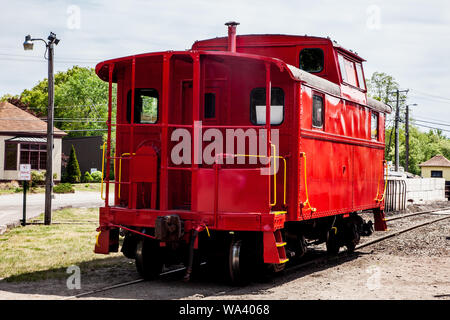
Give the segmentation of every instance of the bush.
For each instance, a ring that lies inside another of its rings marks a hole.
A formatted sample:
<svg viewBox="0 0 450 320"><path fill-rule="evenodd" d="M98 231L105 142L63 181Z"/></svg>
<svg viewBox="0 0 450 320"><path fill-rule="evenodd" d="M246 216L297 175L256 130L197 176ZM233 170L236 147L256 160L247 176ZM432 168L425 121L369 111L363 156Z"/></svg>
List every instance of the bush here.
<svg viewBox="0 0 450 320"><path fill-rule="evenodd" d="M44 185L45 183L45 171L31 171L31 187L35 187L39 185Z"/></svg>
<svg viewBox="0 0 450 320"><path fill-rule="evenodd" d="M84 176L83 177L82 182L89 183L89 182L93 182L94 179L93 178L89 172L85 172Z"/></svg>
<svg viewBox="0 0 450 320"><path fill-rule="evenodd" d="M97 172L93 172L91 175L91 178L92 176L94 182L101 182L102 177L102 173L99 171L95 171Z"/></svg>
<svg viewBox="0 0 450 320"><path fill-rule="evenodd" d="M53 188L53 192L56 193L74 193L75 191L75 190L72 185L73 184L67 183L62 183L57 185Z"/></svg>
<svg viewBox="0 0 450 320"><path fill-rule="evenodd" d="M72 145L71 151L67 167L67 181L71 183L73 183L80 182L81 174L78 161L77 162L76 152L74 146Z"/></svg>

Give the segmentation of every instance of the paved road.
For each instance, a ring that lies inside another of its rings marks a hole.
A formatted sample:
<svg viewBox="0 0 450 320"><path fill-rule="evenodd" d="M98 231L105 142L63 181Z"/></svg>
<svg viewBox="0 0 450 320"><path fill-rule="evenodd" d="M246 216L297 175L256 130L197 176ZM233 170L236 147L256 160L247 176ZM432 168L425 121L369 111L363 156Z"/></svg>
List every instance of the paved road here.
<svg viewBox="0 0 450 320"><path fill-rule="evenodd" d="M52 210L56 210L66 206L79 207L99 207L103 205L105 201L101 200L99 192L89 192L77 191L76 193L64 194L54 194L54 198L52 202ZM13 194L9 195L0 195L0 226L16 222L22 219L23 209L23 194ZM29 219L37 216L44 212L45 204L45 196L44 192L39 194L27 194L27 219ZM110 194L110 199L113 200L113 194Z"/></svg>

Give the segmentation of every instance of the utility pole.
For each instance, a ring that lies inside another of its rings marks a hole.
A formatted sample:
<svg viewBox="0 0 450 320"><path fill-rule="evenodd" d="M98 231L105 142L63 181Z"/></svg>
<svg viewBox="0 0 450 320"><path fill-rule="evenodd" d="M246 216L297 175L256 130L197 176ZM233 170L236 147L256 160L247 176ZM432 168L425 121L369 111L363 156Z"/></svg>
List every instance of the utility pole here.
<svg viewBox="0 0 450 320"><path fill-rule="evenodd" d="M54 56L54 46L52 42L49 42L48 47L48 99L47 122L47 148L46 171L45 205L44 225L51 225L52 199L53 177L53 139L54 129L53 125L54 115L54 76L53 72L54 64L53 60Z"/></svg>
<svg viewBox="0 0 450 320"><path fill-rule="evenodd" d="M417 106L417 104L406 105L405 118L405 154L406 152L405 159L405 171L408 172L409 168L409 106Z"/></svg>
<svg viewBox="0 0 450 320"><path fill-rule="evenodd" d="M396 89L396 104L395 125L395 171L399 171L399 122L400 118L399 99L399 94L400 92L404 92L408 93L409 89L405 90L400 90Z"/></svg>
<svg viewBox="0 0 450 320"><path fill-rule="evenodd" d="M60 40L56 38L56 34L51 31L46 42L44 39L38 38L32 39L30 35L27 35L23 44L25 50L33 50L33 41L39 40L44 42L48 51L48 99L47 122L47 140L46 175L45 202L45 206L44 225L51 225L52 192L53 184L53 134L54 128L53 124L54 120L54 64L53 60L54 56L54 45L58 44Z"/></svg>

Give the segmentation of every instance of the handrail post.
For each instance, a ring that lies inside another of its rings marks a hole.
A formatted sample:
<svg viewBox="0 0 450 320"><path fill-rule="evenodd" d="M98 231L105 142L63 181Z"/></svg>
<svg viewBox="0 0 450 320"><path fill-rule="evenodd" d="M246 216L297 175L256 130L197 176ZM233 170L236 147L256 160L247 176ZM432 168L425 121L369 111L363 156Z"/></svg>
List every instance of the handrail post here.
<svg viewBox="0 0 450 320"><path fill-rule="evenodd" d="M265 127L267 131L267 156L269 160L267 165L269 170L268 181L268 188L269 206L268 210L270 214L271 208L271 179L270 175L271 163L271 107L270 109L271 103L271 82L270 67L270 63L266 62L265 65L265 75L266 103L266 122Z"/></svg>
<svg viewBox="0 0 450 320"><path fill-rule="evenodd" d="M106 180L106 184L105 203L105 207L109 207L109 186L110 168L110 164L111 142L111 128L112 106L112 80L114 67L114 63L109 65L108 90L108 116L107 125L108 129L107 144L107 155ZM103 176L103 171L102 173L102 178Z"/></svg>

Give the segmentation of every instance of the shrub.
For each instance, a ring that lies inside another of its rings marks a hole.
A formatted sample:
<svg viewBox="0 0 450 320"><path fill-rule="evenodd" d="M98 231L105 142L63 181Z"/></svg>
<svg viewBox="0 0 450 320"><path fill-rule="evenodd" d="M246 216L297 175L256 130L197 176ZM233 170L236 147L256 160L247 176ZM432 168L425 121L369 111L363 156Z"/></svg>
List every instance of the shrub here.
<svg viewBox="0 0 450 320"><path fill-rule="evenodd" d="M83 177L82 182L89 183L89 182L93 182L94 179L93 178L89 172L87 171L86 171Z"/></svg>
<svg viewBox="0 0 450 320"><path fill-rule="evenodd" d="M67 168L67 181L71 183L73 183L80 182L81 174L78 161L77 162L76 152L74 146L72 145L68 163Z"/></svg>
<svg viewBox="0 0 450 320"><path fill-rule="evenodd" d="M74 193L75 191L75 190L72 185L73 184L67 183L62 183L57 185L53 188L53 192L56 193Z"/></svg>
<svg viewBox="0 0 450 320"><path fill-rule="evenodd" d="M93 172L91 175L91 178L92 176L94 182L101 182L102 177L102 173L99 171L95 171L97 172Z"/></svg>
<svg viewBox="0 0 450 320"><path fill-rule="evenodd" d="M31 187L36 187L36 186L45 184L45 171L31 171Z"/></svg>

